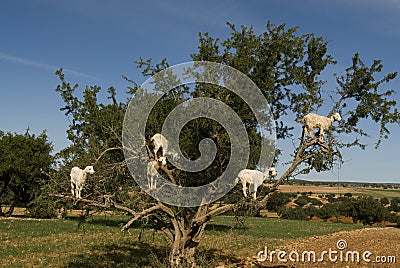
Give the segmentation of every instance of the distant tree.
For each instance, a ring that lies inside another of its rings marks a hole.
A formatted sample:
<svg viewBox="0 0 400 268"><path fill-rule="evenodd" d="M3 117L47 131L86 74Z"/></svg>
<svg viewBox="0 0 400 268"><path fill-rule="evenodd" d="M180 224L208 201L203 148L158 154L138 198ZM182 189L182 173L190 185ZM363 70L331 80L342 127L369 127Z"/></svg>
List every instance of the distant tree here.
<svg viewBox="0 0 400 268"><path fill-rule="evenodd" d="M296 204L300 206L301 207L302 207L309 203L308 198L306 196L302 195L298 197L294 202Z"/></svg>
<svg viewBox="0 0 400 268"><path fill-rule="evenodd" d="M360 221L365 225L370 225L383 221L385 216L386 210L382 205L382 204L373 198L371 197L364 197L357 199L357 200L354 204L354 210L353 221Z"/></svg>
<svg viewBox="0 0 400 268"><path fill-rule="evenodd" d="M311 205L304 208L305 215L306 214L310 220L315 216L317 215L317 213L318 209L315 206Z"/></svg>
<svg viewBox="0 0 400 268"><path fill-rule="evenodd" d="M275 193L271 195L269 202L267 204L266 208L270 211L274 212L278 212L282 210L286 204L290 202L291 200L290 195L286 193L279 192L275 192Z"/></svg>
<svg viewBox="0 0 400 268"><path fill-rule="evenodd" d="M323 203L319 200L314 198L308 197L307 199L309 203L310 203L314 206L321 206Z"/></svg>
<svg viewBox="0 0 400 268"><path fill-rule="evenodd" d="M347 197L351 198L352 197L352 193L345 193L344 196Z"/></svg>
<svg viewBox="0 0 400 268"><path fill-rule="evenodd" d="M38 136L31 134L27 130L25 134L17 134L0 132L0 180L1 184L0 195L0 199L10 191L13 196L9 209L5 214L10 217L16 205L25 206L37 196L41 187L47 183L49 179L47 175L51 168L53 163L53 156L50 154L52 150L52 146L47 137L45 131ZM0 214L1 212L1 203L0 205Z"/></svg>
<svg viewBox="0 0 400 268"><path fill-rule="evenodd" d="M391 199L390 203L389 210L396 212L400 212L400 199L399 197L395 197Z"/></svg>
<svg viewBox="0 0 400 268"><path fill-rule="evenodd" d="M300 207L296 207L296 208L284 208L280 214L281 218L285 219L294 220L308 220L309 218L309 217L304 209Z"/></svg>
<svg viewBox="0 0 400 268"><path fill-rule="evenodd" d="M319 208L316 214L316 216L324 221L326 221L333 216L333 211L331 210L331 206L326 204L326 205L323 206Z"/></svg>
<svg viewBox="0 0 400 268"><path fill-rule="evenodd" d="M333 203L337 201L335 197L335 194L327 194L325 197L325 199L326 197L329 203Z"/></svg>
<svg viewBox="0 0 400 268"><path fill-rule="evenodd" d="M380 199L381 204L384 206L388 205L389 203L390 205L390 200L386 197L384 197Z"/></svg>

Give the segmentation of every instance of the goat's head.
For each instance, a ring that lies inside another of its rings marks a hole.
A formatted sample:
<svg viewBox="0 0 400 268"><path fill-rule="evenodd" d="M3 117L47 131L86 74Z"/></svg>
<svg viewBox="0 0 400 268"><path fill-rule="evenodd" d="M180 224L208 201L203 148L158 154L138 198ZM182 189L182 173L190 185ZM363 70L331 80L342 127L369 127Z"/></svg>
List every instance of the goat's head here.
<svg viewBox="0 0 400 268"><path fill-rule="evenodd" d="M269 177L273 177L277 176L277 173L275 168L274 167L270 167L268 170L268 173Z"/></svg>
<svg viewBox="0 0 400 268"><path fill-rule="evenodd" d="M339 121L343 120L342 119L339 113L334 113L333 116L334 120L339 122Z"/></svg>
<svg viewBox="0 0 400 268"><path fill-rule="evenodd" d="M166 157L162 156L157 159L157 160L159 164L159 165L163 166L167 164Z"/></svg>
<svg viewBox="0 0 400 268"><path fill-rule="evenodd" d="M87 166L84 170L86 173L90 174L94 174L95 172L93 166Z"/></svg>

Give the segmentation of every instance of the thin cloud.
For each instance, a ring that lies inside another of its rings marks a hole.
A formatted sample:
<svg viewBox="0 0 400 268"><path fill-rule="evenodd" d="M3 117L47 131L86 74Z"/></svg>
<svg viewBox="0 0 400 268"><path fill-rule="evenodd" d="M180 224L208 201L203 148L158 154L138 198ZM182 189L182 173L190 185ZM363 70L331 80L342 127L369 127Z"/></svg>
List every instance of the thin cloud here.
<svg viewBox="0 0 400 268"><path fill-rule="evenodd" d="M15 63L23 65L42 69L55 71L55 70L59 69L59 67L45 63L39 62L24 58L17 57L15 56L2 53L0 53L0 61L6 61ZM65 73L77 76L95 80L101 80L100 78L87 74L77 71L69 69L63 69Z"/></svg>

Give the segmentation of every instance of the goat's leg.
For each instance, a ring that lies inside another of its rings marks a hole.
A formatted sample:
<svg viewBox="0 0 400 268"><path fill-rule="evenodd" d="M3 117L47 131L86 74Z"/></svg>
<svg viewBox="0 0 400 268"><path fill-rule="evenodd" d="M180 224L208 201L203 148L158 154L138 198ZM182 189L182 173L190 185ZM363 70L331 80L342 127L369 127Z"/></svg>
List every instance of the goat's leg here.
<svg viewBox="0 0 400 268"><path fill-rule="evenodd" d="M306 129L308 134L306 135L312 139L314 139L314 137L312 133L314 129L309 129L308 127L304 128Z"/></svg>
<svg viewBox="0 0 400 268"><path fill-rule="evenodd" d="M75 185L72 181L71 183L71 192L74 197L75 195Z"/></svg>
<svg viewBox="0 0 400 268"><path fill-rule="evenodd" d="M78 186L80 187L77 187L77 198L81 199L81 192L83 187L82 186Z"/></svg>
<svg viewBox="0 0 400 268"><path fill-rule="evenodd" d="M321 143L324 143L324 132L321 128L320 130L320 134L319 139Z"/></svg>
<svg viewBox="0 0 400 268"><path fill-rule="evenodd" d="M257 191L256 188L253 194L254 201L255 199L256 201L256 195Z"/></svg>
<svg viewBox="0 0 400 268"><path fill-rule="evenodd" d="M160 148L161 147L157 144L155 144L154 147L154 159L158 159L158 155L157 154Z"/></svg>
<svg viewBox="0 0 400 268"><path fill-rule="evenodd" d="M247 192L246 183L242 183L242 188L244 196L247 197L247 193L245 192Z"/></svg>

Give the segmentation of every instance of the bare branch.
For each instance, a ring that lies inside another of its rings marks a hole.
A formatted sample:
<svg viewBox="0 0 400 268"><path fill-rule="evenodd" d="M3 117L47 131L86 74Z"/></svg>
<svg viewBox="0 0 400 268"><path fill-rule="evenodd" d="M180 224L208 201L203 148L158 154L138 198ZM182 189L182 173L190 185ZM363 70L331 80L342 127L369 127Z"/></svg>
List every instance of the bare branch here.
<svg viewBox="0 0 400 268"><path fill-rule="evenodd" d="M59 194L49 194L49 196L59 197L76 201L77 202L81 202L86 203L89 205L97 207L106 208L114 207L114 208L125 211L132 215L135 215L136 213L135 211L129 208L115 203L114 201L110 200L109 200L108 204L98 202L93 200L82 198L79 199L74 197L74 196Z"/></svg>
<svg viewBox="0 0 400 268"><path fill-rule="evenodd" d="M228 204L221 207L215 209L211 211L205 215L198 217L194 218L192 222L196 224L197 225L201 225L208 221L214 217L235 209L236 205L234 204Z"/></svg>
<svg viewBox="0 0 400 268"><path fill-rule="evenodd" d="M151 207L147 209L146 209L139 213L135 213L133 217L124 225L121 231L123 231L127 230L130 226L131 225L137 220L142 217L147 215L157 210L160 210L161 208L159 204L156 205Z"/></svg>
<svg viewBox="0 0 400 268"><path fill-rule="evenodd" d="M108 148L101 153L95 161L95 166L98 162L104 155L105 154L110 151L117 150L123 150L123 147L111 147L113 148Z"/></svg>

